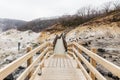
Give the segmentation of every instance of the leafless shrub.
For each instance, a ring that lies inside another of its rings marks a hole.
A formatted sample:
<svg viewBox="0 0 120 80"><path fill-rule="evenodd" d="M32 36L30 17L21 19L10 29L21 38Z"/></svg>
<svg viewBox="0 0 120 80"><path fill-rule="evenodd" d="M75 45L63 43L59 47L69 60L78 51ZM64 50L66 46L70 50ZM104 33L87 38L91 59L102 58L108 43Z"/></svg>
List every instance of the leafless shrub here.
<svg viewBox="0 0 120 80"><path fill-rule="evenodd" d="M113 2L114 8L114 10L120 10L120 1L118 0L117 0Z"/></svg>
<svg viewBox="0 0 120 80"><path fill-rule="evenodd" d="M111 8L111 2L108 2L104 4L103 7L104 12L106 13L110 12Z"/></svg>

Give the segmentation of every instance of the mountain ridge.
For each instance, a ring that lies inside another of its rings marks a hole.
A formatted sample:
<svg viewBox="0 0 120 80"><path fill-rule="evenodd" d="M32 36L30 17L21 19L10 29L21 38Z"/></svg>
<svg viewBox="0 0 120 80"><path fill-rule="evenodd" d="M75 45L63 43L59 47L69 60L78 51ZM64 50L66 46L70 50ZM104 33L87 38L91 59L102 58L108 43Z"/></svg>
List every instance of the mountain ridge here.
<svg viewBox="0 0 120 80"><path fill-rule="evenodd" d="M26 22L27 21L13 19L1 18L0 19L0 27L1 31L5 31L11 29L15 29L25 24Z"/></svg>

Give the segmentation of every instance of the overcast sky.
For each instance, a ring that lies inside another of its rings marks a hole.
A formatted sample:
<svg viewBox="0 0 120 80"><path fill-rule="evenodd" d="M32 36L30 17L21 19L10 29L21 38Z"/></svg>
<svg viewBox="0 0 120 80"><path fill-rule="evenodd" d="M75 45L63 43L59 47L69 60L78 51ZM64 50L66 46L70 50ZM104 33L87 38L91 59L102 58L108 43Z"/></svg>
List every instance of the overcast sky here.
<svg viewBox="0 0 120 80"><path fill-rule="evenodd" d="M106 2L113 1L115 0L0 0L0 18L6 18L17 19L29 21L34 19L44 17L48 17L59 16L67 14L72 14L76 13L76 11L80 8L84 6L90 5L95 6L99 6Z"/></svg>

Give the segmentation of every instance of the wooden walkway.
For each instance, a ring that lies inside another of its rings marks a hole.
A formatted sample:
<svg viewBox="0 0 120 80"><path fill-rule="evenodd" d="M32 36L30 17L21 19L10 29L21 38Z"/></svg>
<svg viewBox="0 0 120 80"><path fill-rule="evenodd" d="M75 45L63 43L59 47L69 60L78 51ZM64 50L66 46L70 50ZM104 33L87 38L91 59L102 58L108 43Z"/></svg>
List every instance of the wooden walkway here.
<svg viewBox="0 0 120 80"><path fill-rule="evenodd" d="M96 54L97 53L97 49L95 48L91 48L91 50L89 50L81 45L75 42L69 43L67 43L67 53L64 47L63 49L63 43L60 39L56 44L58 44L54 46L58 46L57 48L53 48L53 44L49 42L44 43L37 47L33 49L30 47L27 48L27 53L21 57L4 67L5 68L0 69L0 80L3 80L11 74L23 64L25 64L27 63L26 69L20 74L16 80L107 80L96 68L97 64L101 65L109 71L114 75L120 78L120 67L110 62ZM41 53L38 55L35 54L39 52ZM85 55L89 58L90 59L86 59ZM36 58L32 58L35 56L37 56ZM14 79L10 79L8 80L12 80ZM89 73L88 71L89 69Z"/></svg>
<svg viewBox="0 0 120 80"><path fill-rule="evenodd" d="M77 64L75 60L73 59L68 58L66 55L56 55L52 56L51 58L49 58L45 61L44 68L42 70L42 74L40 75L37 74L35 79L33 80L86 80L86 79L81 70L77 68Z"/></svg>

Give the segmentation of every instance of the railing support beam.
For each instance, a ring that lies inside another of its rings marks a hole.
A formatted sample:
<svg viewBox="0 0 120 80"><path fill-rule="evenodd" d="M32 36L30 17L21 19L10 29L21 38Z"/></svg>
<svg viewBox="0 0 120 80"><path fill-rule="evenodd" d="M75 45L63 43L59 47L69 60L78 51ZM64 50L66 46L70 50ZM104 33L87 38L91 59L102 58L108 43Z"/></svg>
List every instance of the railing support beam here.
<svg viewBox="0 0 120 80"><path fill-rule="evenodd" d="M28 59L27 62L27 67L29 67L32 63L33 61L33 57L32 57ZM32 47L27 47L27 53L31 51L32 49ZM28 79L30 79L31 75L32 77L33 72L31 71L28 76Z"/></svg>
<svg viewBox="0 0 120 80"><path fill-rule="evenodd" d="M92 66L96 68L96 61L92 58L90 58L90 62ZM93 80L95 80L95 76L90 70L90 75L92 79ZM97 49L95 48L91 48L91 51L96 54L97 53Z"/></svg>

